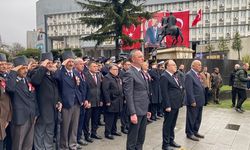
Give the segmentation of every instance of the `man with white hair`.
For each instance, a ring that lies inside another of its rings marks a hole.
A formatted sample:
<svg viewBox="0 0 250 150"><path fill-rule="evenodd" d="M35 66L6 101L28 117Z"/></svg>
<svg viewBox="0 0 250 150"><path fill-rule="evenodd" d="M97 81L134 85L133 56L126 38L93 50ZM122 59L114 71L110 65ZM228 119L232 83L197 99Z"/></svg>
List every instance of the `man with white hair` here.
<svg viewBox="0 0 250 150"><path fill-rule="evenodd" d="M235 64L234 69L231 73L230 75L229 86L232 86L232 92L231 90L232 98L232 107L235 107L236 101L237 92L235 87L232 85L234 85L235 75L238 70L240 67L240 65L239 64Z"/></svg>
<svg viewBox="0 0 250 150"><path fill-rule="evenodd" d="M202 118L202 112L205 101L204 87L203 87L201 79L200 74L202 67L201 62L198 60L194 60L191 66L191 70L186 74L185 79L186 99L185 103L187 108L186 127L186 137L194 141L199 141L199 138L204 138L204 136L200 134L199 135L199 130Z"/></svg>

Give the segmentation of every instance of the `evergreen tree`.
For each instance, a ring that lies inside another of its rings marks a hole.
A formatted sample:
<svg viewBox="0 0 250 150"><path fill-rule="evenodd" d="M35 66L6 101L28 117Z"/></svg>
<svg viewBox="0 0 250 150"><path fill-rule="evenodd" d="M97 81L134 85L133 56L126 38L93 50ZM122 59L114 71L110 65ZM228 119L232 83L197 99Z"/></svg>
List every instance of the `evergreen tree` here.
<svg viewBox="0 0 250 150"><path fill-rule="evenodd" d="M240 60L240 51L242 50L242 46L239 32L237 31L235 35L234 36L233 42L232 45L232 49L238 52L238 60Z"/></svg>
<svg viewBox="0 0 250 150"><path fill-rule="evenodd" d="M122 33L122 26L129 27L133 24L136 26L141 24L139 18L151 19L153 13L145 12L143 10L143 3L146 0L101 0L103 1L97 0L85 0L80 2L79 1L76 3L80 4L83 9L82 15L83 15L80 19L82 23L87 25L89 27L94 27L98 28L97 31L85 37L80 38L87 41L92 40L97 41L96 46L102 44L105 40L109 40L111 39L115 40L115 50L116 58L118 58L119 52L119 40L123 39L125 45L131 45L139 40L133 40L129 37L123 34Z"/></svg>

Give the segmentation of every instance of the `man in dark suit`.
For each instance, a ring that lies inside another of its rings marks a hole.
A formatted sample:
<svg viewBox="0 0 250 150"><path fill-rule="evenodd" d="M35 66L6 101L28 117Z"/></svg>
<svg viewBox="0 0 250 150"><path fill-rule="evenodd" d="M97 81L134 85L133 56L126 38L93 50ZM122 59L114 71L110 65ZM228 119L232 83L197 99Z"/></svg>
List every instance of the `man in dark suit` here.
<svg viewBox="0 0 250 150"><path fill-rule="evenodd" d="M85 146L88 144L88 143L83 140L82 137L83 128L84 124L85 108L86 108L90 105L89 104L88 100L85 100L83 106L81 106L80 111L79 121L78 125L77 140L78 144ZM85 94L86 96L88 91L89 91L86 81L84 74L84 69L85 67L83 59L79 58L76 58L74 62L75 64L75 71L80 75L80 79L85 86L82 86L85 88L86 86ZM79 145L78 147L80 147Z"/></svg>
<svg viewBox="0 0 250 150"><path fill-rule="evenodd" d="M56 78L59 84L59 92L60 98L62 102L63 107L62 110L62 118L60 138L60 149L62 150L75 149L77 148L77 133L80 110L81 105L83 105L85 99L84 88L82 82L81 82L79 74L73 71L74 63L74 55L72 51L65 51L62 55L63 60L62 67L62 68L56 71Z"/></svg>
<svg viewBox="0 0 250 150"><path fill-rule="evenodd" d="M169 150L170 148L169 149L170 146L178 148L182 147L176 143L175 144L174 137L175 139L174 130L179 112L179 108L182 106L183 102L183 94L184 96L183 88L183 84L180 79L177 75L177 67L174 61L172 60L167 60L165 64L166 71L165 69L165 71L162 75L160 79L160 83L162 99L162 103L164 112L165 112L164 116L163 131L162 129L163 135L163 140L162 149L165 150Z"/></svg>
<svg viewBox="0 0 250 150"><path fill-rule="evenodd" d="M145 139L145 135L147 122L147 118L150 118L151 114L151 113L148 112L149 100L149 89L148 84L142 71L141 67L144 62L144 57L141 51L139 50L133 50L130 55L131 60L132 62L132 66L125 74L123 79L124 85L124 92L127 105L129 111L130 119L129 132L128 130L126 149L129 150L142 150L143 148L143 144Z"/></svg>
<svg viewBox="0 0 250 150"><path fill-rule="evenodd" d="M110 64L109 71L109 72L104 78L102 84L102 88L105 110L105 138L113 140L114 138L113 134L114 135L117 136L121 136L121 133L117 132L117 128L116 125L118 117L122 110L123 106L124 97L123 93L122 80L118 77L119 70L118 66L115 64Z"/></svg>
<svg viewBox="0 0 250 150"><path fill-rule="evenodd" d="M59 101L58 85L56 80L54 78L54 73L57 69L55 65L54 67L53 60L53 56L51 52L47 52L49 53L42 53L41 56L41 62L40 66L36 69L35 68L34 72L31 77L31 81L34 86L35 86L37 93L37 97L39 112L40 114L37 120L35 127L34 144L34 148L37 150L44 149L53 150L54 148L53 142L54 132L55 122L58 110L61 111L62 105Z"/></svg>
<svg viewBox="0 0 250 150"><path fill-rule="evenodd" d="M200 134L199 135L199 130L202 118L202 113L203 107L205 103L205 99L204 88L202 84L202 80L200 76L200 74L202 67L201 62L198 60L194 60L191 66L191 70L186 74L185 79L186 98L185 103L187 108L186 125L186 132L187 138L188 138L195 141L199 141L198 137L199 138L204 138L204 136Z"/></svg>
<svg viewBox="0 0 250 150"><path fill-rule="evenodd" d="M37 101L36 98L35 89L31 83L30 84L30 80L27 76L28 70L27 64L28 66L27 58L24 56L20 56L16 58L15 58L13 62L15 67L12 69L8 77L6 85L6 90L9 94L11 98L12 102L13 110L13 115L11 123L12 148L14 150L30 150L32 149L34 134L34 127L36 118L38 115Z"/></svg>
<svg viewBox="0 0 250 150"><path fill-rule="evenodd" d="M161 74L160 73L158 69L157 68L157 63L152 63L151 68L149 71L149 75L150 75L152 79L151 82L152 89L151 102L151 119L155 121L157 120L155 119L160 119L156 116L158 115L156 114L160 112L157 112L157 108L159 104L161 104L160 81Z"/></svg>
<svg viewBox="0 0 250 150"><path fill-rule="evenodd" d="M88 65L89 71L84 73L87 85L88 85L89 89L89 91L87 95L87 101L88 99L91 106L91 108L87 108L85 113L84 122L84 132L85 140L92 143L93 141L92 137L93 138L98 139L102 139L102 137L98 135L97 136L98 123L99 119L100 107L103 105L102 100L101 86L102 78L100 73L98 73L98 65L95 63L97 62L90 61ZM91 132L90 134L89 128L89 124L91 118Z"/></svg>
<svg viewBox="0 0 250 150"><path fill-rule="evenodd" d="M121 118L120 117L121 123L121 131L125 134L129 133L128 132L129 124L130 120L129 122L128 109L126 104L126 100L125 98L122 111L120 116ZM124 60L123 63L123 68L120 70L119 75L120 79L121 77L121 79L123 83L123 78L126 71L128 71L131 66L131 62L128 60Z"/></svg>

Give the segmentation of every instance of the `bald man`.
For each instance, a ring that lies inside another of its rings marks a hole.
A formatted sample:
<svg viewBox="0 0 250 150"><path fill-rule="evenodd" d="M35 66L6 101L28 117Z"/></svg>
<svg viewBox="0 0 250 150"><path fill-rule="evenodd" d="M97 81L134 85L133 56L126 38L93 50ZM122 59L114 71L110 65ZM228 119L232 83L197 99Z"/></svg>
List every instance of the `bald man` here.
<svg viewBox="0 0 250 150"><path fill-rule="evenodd" d="M205 101L204 87L202 86L202 82L200 77L200 73L202 68L201 62L198 60L194 60L191 65L191 70L186 74L185 79L186 99L185 103L187 108L186 125L186 132L187 138L188 138L194 141L199 141L199 138L204 138L204 136L198 133L199 130L202 118L202 112Z"/></svg>

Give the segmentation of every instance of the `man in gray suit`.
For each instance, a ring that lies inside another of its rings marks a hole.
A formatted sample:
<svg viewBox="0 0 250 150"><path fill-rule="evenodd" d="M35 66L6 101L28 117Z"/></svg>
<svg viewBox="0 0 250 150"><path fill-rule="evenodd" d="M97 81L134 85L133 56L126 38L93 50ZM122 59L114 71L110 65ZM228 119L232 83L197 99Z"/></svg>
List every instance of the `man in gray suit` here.
<svg viewBox="0 0 250 150"><path fill-rule="evenodd" d="M143 148L143 144L145 139L145 135L147 122L147 116L149 119L151 115L148 111L149 99L149 91L148 84L142 72L141 67L144 61L144 57L141 51L137 50L133 50L130 55L131 63L132 61L132 66L124 75L124 90L125 98L127 102L127 106L129 111L130 119L130 124L127 139L126 149L129 150L142 150Z"/></svg>

